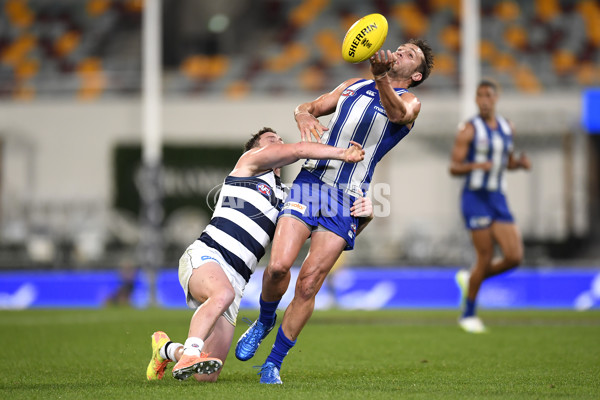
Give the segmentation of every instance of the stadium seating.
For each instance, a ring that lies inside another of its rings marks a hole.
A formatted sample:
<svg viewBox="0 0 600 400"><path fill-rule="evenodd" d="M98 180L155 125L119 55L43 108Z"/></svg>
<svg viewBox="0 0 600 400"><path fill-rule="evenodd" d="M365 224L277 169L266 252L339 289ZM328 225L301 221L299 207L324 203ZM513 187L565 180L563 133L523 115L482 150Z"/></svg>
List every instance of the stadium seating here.
<svg viewBox="0 0 600 400"><path fill-rule="evenodd" d="M354 21L364 14L378 12L387 16L390 25L386 47L394 46L412 37L424 37L431 43L437 56L437 64L428 84L419 90L432 91L452 91L458 89L460 65L460 0L375 0L359 2L346 0L307 0L294 2L281 0L236 0L226 12L228 24L219 31L201 26L184 30L178 20L187 14L212 16L220 8L191 0L179 0L172 2L164 2L165 93L177 95L222 94L236 100L254 94L283 95L300 91L314 93L329 89L337 82L351 76L368 76L368 64L349 65L340 58L339 47L345 32ZM140 93L141 36L143 0L58 0L50 2L41 0L0 0L0 97L22 100L57 95L85 100ZM507 91L538 93L551 90L576 89L600 83L600 5L594 0L490 0L481 4L481 58L483 75L497 79Z"/></svg>

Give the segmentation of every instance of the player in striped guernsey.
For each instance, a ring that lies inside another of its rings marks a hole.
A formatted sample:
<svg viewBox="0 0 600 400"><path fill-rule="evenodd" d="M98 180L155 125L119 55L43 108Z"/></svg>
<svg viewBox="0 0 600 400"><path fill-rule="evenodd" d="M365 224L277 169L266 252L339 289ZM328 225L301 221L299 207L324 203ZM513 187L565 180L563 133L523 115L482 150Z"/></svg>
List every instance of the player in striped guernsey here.
<svg viewBox="0 0 600 400"><path fill-rule="evenodd" d="M345 147L351 140L360 143L365 150L365 161L355 164L334 161L308 160L297 177L280 217L268 266L264 274L259 318L240 339L236 348L236 358L246 360L253 356L260 343L275 324L275 311L289 284L290 269L305 241L311 236L310 250L300 269L293 300L286 310L272 350L261 370L261 383L280 384L279 371L284 358L312 314L315 297L327 275L342 252L353 248L358 226L358 220L349 215L348 210L354 199L366 194L377 163L410 132L420 111L421 104L416 96L407 89L417 86L427 78L433 66L433 53L425 41L416 39L402 45L394 51L379 51L370 60L373 79L349 79L330 92L297 107L294 114L303 141L312 141L312 136L319 142ZM317 117L333 114L328 127L322 126Z"/></svg>
<svg viewBox="0 0 600 400"><path fill-rule="evenodd" d="M320 159L329 158L355 163L364 159L364 151L360 145L353 142L343 148L314 143L283 144L282 140L271 128L263 128L246 143L245 152L240 158L232 172L225 179L211 221L198 239L188 247L179 262L179 279L185 294L188 305L196 310L191 320L188 337L184 344L173 343L163 331L155 332L152 336L153 355L147 370L148 380L162 379L168 362L177 361L173 369L173 377L184 380L193 374L198 381L216 381L232 342L240 302L244 288L275 232L276 220L286 195L280 180L280 167L308 157ZM358 216L369 216L372 210L369 198L362 198L357 201L354 214Z"/></svg>
<svg viewBox="0 0 600 400"><path fill-rule="evenodd" d="M520 264L523 254L523 246L519 230L510 211L505 196L506 184L505 171L522 168L530 169L530 161L524 152L518 158L514 156L513 145L514 130L512 124L495 111L498 97L498 89L495 83L485 80L479 83L476 94L476 102L479 109L479 114L460 127L452 152L450 170L451 175L466 177L462 194L462 211L466 227L470 231L476 254L476 260L471 272L462 270L457 273L456 280L463 294L464 308L459 324L466 332L481 333L487 330L476 314L476 300L478 292L483 281L514 268ZM501 258L493 259L495 242L499 245L503 254Z"/></svg>

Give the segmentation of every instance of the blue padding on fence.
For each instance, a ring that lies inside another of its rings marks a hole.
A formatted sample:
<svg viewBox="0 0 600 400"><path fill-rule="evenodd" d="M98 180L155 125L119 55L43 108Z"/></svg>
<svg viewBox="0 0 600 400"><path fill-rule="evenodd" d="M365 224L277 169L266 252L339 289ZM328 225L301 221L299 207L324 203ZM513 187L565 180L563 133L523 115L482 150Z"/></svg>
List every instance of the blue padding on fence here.
<svg viewBox="0 0 600 400"><path fill-rule="evenodd" d="M600 88L588 88L582 92L582 113L581 120L582 124L589 134L600 134Z"/></svg>
<svg viewBox="0 0 600 400"><path fill-rule="evenodd" d="M330 276L323 286L316 299L316 309L324 309L334 306L346 309L424 308L457 308L460 295L454 280L457 269L428 267L394 268L363 267L343 269ZM480 307L494 309L527 308L577 309L600 308L600 269L553 268L520 269L486 281L481 288L478 300ZM51 272L40 271L36 272L0 272L0 309L47 308L61 308L76 307L93 308L102 307L112 300L126 282L116 271L75 272L71 271ZM156 298L160 306L170 308L186 308L184 295L179 283L176 270L163 270L156 275ZM139 273L131 278L132 290L129 297L131 304L137 307L147 307L151 301L147 274ZM261 286L263 269L258 269L247 286L240 307L257 309ZM283 309L292 299L298 268L293 268L289 289L280 304Z"/></svg>

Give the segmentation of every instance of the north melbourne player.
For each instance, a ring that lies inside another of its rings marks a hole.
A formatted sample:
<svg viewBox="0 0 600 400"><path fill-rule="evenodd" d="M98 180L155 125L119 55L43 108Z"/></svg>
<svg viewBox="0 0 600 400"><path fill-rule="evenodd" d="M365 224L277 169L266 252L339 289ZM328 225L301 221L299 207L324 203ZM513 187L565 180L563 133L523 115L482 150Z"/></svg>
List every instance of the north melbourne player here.
<svg viewBox="0 0 600 400"><path fill-rule="evenodd" d="M236 349L236 357L242 361L252 358L261 342L275 325L277 307L288 286L290 279L290 269L306 239L311 238L310 250L300 269L293 300L286 309L271 352L262 366L260 382L267 384L281 384L280 371L284 358L295 344L300 333L312 314L316 295L342 251L353 249L356 235L360 232L358 220L348 212L348 205L365 194L371 181L376 164L411 131L420 112L421 102L408 89L422 83L429 75L433 65L432 49L423 40L412 40L393 51L379 51L370 60L373 79L350 79L313 101L299 105L294 114L303 141L311 141L311 134L318 141L344 147L352 141L360 143L366 151L364 162L352 164L336 161L311 159L307 161L295 181L278 223L269 262L263 278L259 317L239 340ZM328 128L322 125L317 118L333 114ZM320 191L326 195L315 196L314 191Z"/></svg>
<svg viewBox="0 0 600 400"><path fill-rule="evenodd" d="M481 285L483 281L517 267L521 262L523 255L523 245L520 233L508 205L506 197L506 170L530 169L531 165L529 158L522 152L518 158L514 155L513 147L514 129L511 122L495 112L498 98L498 86L491 81L483 80L477 87L476 98L479 114L461 127L456 137L451 157L450 171L452 175L465 177L461 200L461 206L465 224L470 233L476 254L476 260L470 272L462 270L457 273L456 280L463 294L464 308L458 323L462 329L470 333L483 333L487 329L477 315L476 299ZM499 245L503 255L499 258L493 259L495 243Z"/></svg>

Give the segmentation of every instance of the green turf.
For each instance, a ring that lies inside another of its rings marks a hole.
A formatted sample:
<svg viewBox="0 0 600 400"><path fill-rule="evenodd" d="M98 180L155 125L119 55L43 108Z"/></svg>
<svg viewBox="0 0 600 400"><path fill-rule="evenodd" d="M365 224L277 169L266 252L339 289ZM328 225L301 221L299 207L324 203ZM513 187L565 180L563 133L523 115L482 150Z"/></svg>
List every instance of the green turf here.
<svg viewBox="0 0 600 400"><path fill-rule="evenodd" d="M456 327L456 311L436 311L316 312L285 362L282 371L283 386L259 385L257 373L251 366L263 363L274 337L272 333L252 361L240 362L231 353L217 384L177 381L168 374L163 381L146 382L145 371L150 353L150 335L155 330L165 330L174 339L182 341L187 333L191 311L169 310L106 309L102 310L52 310L0 311L1 364L0 369L0 399L7 399L262 399L440 399L480 399L491 398L546 399L551 398L600 399L600 312L538 311L489 311L480 313L492 332L484 335L468 335ZM234 342L245 328L245 324L239 323ZM256 317L256 312L246 312L241 316Z"/></svg>

